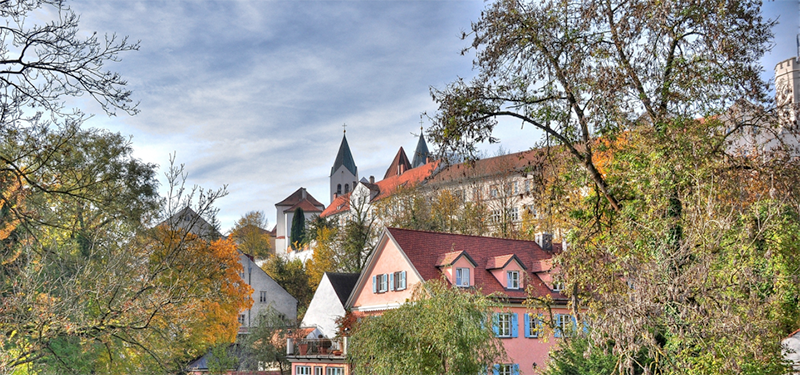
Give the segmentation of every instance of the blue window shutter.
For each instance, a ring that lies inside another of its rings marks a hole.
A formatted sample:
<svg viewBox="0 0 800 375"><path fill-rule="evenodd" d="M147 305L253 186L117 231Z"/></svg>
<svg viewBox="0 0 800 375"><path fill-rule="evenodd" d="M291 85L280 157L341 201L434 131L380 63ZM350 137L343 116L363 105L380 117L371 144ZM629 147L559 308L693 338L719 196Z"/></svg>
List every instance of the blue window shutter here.
<svg viewBox="0 0 800 375"><path fill-rule="evenodd" d="M493 374L495 375L499 375L500 370L500 366L499 364L495 364L494 366L493 364Z"/></svg>
<svg viewBox="0 0 800 375"><path fill-rule="evenodd" d="M560 320L560 315L562 314L554 314L554 337L559 338L561 337L561 329L559 324Z"/></svg>
<svg viewBox="0 0 800 375"><path fill-rule="evenodd" d="M374 275L372 278L372 289L373 293L377 293L377 276Z"/></svg>
<svg viewBox="0 0 800 375"><path fill-rule="evenodd" d="M390 273L389 276L388 290L391 291L395 290L394 289L394 274L392 273Z"/></svg>
<svg viewBox="0 0 800 375"><path fill-rule="evenodd" d="M518 315L517 313L513 313L512 315L511 313L511 337L513 338L517 338L518 336Z"/></svg>
<svg viewBox="0 0 800 375"><path fill-rule="evenodd" d="M519 364L513 364L512 367L512 374L515 375L519 375Z"/></svg>
<svg viewBox="0 0 800 375"><path fill-rule="evenodd" d="M525 313L524 316L524 337L531 337L530 324L531 317L529 313Z"/></svg>
<svg viewBox="0 0 800 375"><path fill-rule="evenodd" d="M492 318L492 328L494 333L496 337L499 336L499 318L498 313L493 313Z"/></svg>

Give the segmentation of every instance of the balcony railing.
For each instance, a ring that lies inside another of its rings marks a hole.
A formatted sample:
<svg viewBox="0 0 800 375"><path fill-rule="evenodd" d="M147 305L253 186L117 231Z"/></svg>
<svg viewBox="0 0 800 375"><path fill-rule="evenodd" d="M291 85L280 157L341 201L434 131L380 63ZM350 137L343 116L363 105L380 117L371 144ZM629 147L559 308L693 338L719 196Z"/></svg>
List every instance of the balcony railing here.
<svg viewBox="0 0 800 375"><path fill-rule="evenodd" d="M317 356L338 357L342 357L346 355L346 340L342 342L323 338L319 339L293 339L289 338L287 341L287 356Z"/></svg>

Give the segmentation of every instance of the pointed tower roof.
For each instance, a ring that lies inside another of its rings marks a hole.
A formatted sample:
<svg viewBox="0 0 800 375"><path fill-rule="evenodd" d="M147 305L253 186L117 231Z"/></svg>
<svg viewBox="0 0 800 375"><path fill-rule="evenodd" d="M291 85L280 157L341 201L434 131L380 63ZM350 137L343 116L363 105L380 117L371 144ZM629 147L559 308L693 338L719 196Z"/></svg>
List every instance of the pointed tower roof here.
<svg viewBox="0 0 800 375"><path fill-rule="evenodd" d="M330 174L332 176L340 166L344 165L354 176L357 176L357 167L352 156L345 134L343 137L339 150Z"/></svg>
<svg viewBox="0 0 800 375"><path fill-rule="evenodd" d="M402 174L404 172L412 168L410 163L402 147L401 146L394 159L385 174L384 179Z"/></svg>
<svg viewBox="0 0 800 375"><path fill-rule="evenodd" d="M417 146L413 156L413 161L411 164L413 168L426 164L427 159L430 155L426 142L424 138L424 134L421 131Z"/></svg>

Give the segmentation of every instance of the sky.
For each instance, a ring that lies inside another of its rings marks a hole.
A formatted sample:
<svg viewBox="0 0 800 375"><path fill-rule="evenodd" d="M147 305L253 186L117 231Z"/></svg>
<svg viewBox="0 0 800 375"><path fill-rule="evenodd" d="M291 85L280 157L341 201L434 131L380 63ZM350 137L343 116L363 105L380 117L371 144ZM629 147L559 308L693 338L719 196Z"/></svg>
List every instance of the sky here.
<svg viewBox="0 0 800 375"><path fill-rule="evenodd" d="M401 145L409 156L415 148L421 127L430 125L423 113L433 114L436 109L429 92L431 87L441 88L459 77L472 78L472 54L460 55L467 42L459 38L480 16L484 1L336 1L76 0L66 3L81 16L81 30L114 33L140 41L140 50L120 56L123 61L108 65L108 69L122 73L139 104L139 115L107 117L91 99L79 98L74 104L95 115L85 124L130 136L136 158L158 165L161 177L169 166L170 154L188 171L188 184L210 189L226 186L229 194L217 202L223 233L248 211L265 211L271 229L276 219L274 205L302 186L326 206L329 202L328 177L346 125L348 142L362 178L374 175L379 181ZM765 79L771 79L774 65L797 54L796 45L800 12L797 0L765 2L763 16L780 20L774 31L775 47L763 60ZM535 135L514 125L501 124L495 132L505 150L513 152L527 150L535 142ZM496 152L498 144L482 148L489 153Z"/></svg>

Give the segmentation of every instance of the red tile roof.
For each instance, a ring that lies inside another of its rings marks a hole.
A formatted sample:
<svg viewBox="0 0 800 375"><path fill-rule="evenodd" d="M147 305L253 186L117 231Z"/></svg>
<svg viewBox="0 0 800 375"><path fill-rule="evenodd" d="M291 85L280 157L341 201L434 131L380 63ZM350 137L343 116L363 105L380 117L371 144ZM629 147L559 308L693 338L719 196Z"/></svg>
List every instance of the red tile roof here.
<svg viewBox="0 0 800 375"><path fill-rule="evenodd" d="M506 255L491 257L487 259L486 268L488 270L504 268L510 261L516 259L518 263L522 266L523 269L529 269L515 254L508 254Z"/></svg>
<svg viewBox="0 0 800 375"><path fill-rule="evenodd" d="M401 146L398 152L390 165L387 170L383 178L386 179L390 177L399 175L413 168L412 167L402 147Z"/></svg>
<svg viewBox="0 0 800 375"><path fill-rule="evenodd" d="M464 255L473 265L473 266L477 266L474 260L464 251L454 251L456 252L451 252L443 254L437 259L436 266L439 267L445 267L450 266L456 262L460 256Z"/></svg>
<svg viewBox="0 0 800 375"><path fill-rule="evenodd" d="M337 196L331 203L319 216L323 218L344 212L349 211L350 207L350 198L351 192L346 194Z"/></svg>
<svg viewBox="0 0 800 375"><path fill-rule="evenodd" d="M301 201L287 209L283 210L283 212L292 212L301 207L304 213L312 212L310 213L324 212L320 207L316 206L309 200L301 200Z"/></svg>
<svg viewBox="0 0 800 375"><path fill-rule="evenodd" d="M391 196L399 187L404 186L410 187L420 183L432 175L439 165L440 161L434 161L416 168L411 169L400 175L393 176L377 182L373 184L360 182L362 185L377 193L370 201L373 202ZM350 198L351 192L334 198L331 204L320 215L320 217L327 217L350 210Z"/></svg>
<svg viewBox="0 0 800 375"><path fill-rule="evenodd" d="M553 244L553 252L544 251L535 241L517 240L444 233L419 231L395 228L386 228L387 233L399 246L424 280L438 279L441 275L438 265L453 253L463 251L467 253L477 265L474 273L475 285L487 294L499 292L513 299L523 299L527 297L525 290L506 290L485 266L499 258L512 254L527 270L523 272L526 276L524 286L533 285L533 296L542 297L548 295L557 300L566 299L563 295L550 290L533 269L543 272L547 272L534 264L544 264L542 261L551 259L561 248L560 244Z"/></svg>
<svg viewBox="0 0 800 375"><path fill-rule="evenodd" d="M522 174L537 168L544 164L546 155L548 151L546 148L527 151L462 163L450 165L445 167L429 180L429 184L443 184L473 179L479 179L497 175L502 173L509 174Z"/></svg>
<svg viewBox="0 0 800 375"><path fill-rule="evenodd" d="M308 200L312 205L316 206L320 206L324 207L324 205L315 199L311 194L307 192L305 188L301 187L289 196L282 201L274 205L279 206L293 206L303 200Z"/></svg>

